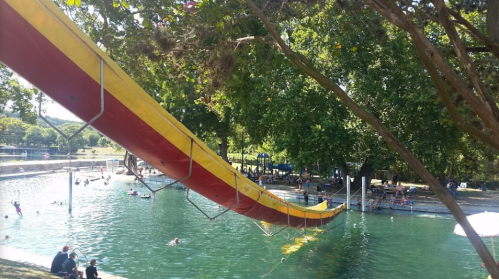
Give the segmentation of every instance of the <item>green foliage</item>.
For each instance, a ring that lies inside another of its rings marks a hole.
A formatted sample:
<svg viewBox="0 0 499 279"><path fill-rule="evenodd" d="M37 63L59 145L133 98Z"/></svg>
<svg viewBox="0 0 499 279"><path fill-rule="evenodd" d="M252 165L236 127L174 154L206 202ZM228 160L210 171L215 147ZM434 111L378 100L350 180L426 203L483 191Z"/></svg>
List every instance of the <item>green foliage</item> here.
<svg viewBox="0 0 499 279"><path fill-rule="evenodd" d="M36 126L29 126L23 138L24 142L26 142L26 145L39 145L45 142L42 134L43 130L43 129Z"/></svg>
<svg viewBox="0 0 499 279"><path fill-rule="evenodd" d="M24 137L25 137L27 129L28 129L29 125L23 122L21 119L7 117L0 119L0 126L3 127L0 133L0 142L4 142L4 143L12 145L21 145L25 143Z"/></svg>
<svg viewBox="0 0 499 279"><path fill-rule="evenodd" d="M55 144L56 142L58 133L52 128L44 128L42 131L42 135L44 140L43 143L45 145L50 146Z"/></svg>
<svg viewBox="0 0 499 279"><path fill-rule="evenodd" d="M352 116L333 94L299 71L274 47L266 29L243 2L224 3L204 1L188 9L175 1L136 1L103 3L98 0L83 1L81 8L70 13L68 7L62 6L71 17L95 41L103 46L108 54L158 102L216 151L220 142L228 144L229 151L241 151L241 132L245 133L245 152L255 151L261 148L271 154L280 154L280 160L289 160L299 168L317 165L322 173L329 173L333 167L340 166L348 173L347 162L362 162L375 169L398 168L402 161L373 129ZM440 174L452 167L461 173L470 173L470 161L479 162L488 151L484 148L473 151L474 141L453 127L442 104L435 95L435 89L420 61L407 34L389 24L377 13L356 2L348 6L346 1L312 2L292 1L287 3L255 2L266 6L267 14L283 34L286 41L299 55L304 55L327 77L344 87L355 102L381 120L425 165L433 173ZM448 52L448 40L442 28L418 18L425 26L431 40ZM486 86L492 88L496 80L496 73L488 65ZM468 18L483 30L483 16L472 12ZM462 39L471 44L474 38L467 35Z"/></svg>
<svg viewBox="0 0 499 279"><path fill-rule="evenodd" d="M13 72L5 66L0 63L0 112L3 112L6 108L8 101L11 101L10 109L15 112L19 112L21 119L28 123L33 124L36 122L36 113L33 106L31 102L36 94L38 93L38 90L29 88L22 86L19 82L14 76Z"/></svg>
<svg viewBox="0 0 499 279"><path fill-rule="evenodd" d="M95 146L97 145L100 138L97 132L92 131L88 131L84 133L84 136L87 141L89 146Z"/></svg>
<svg viewBox="0 0 499 279"><path fill-rule="evenodd" d="M106 137L101 137L100 139L99 137L98 144L98 145L102 147L106 147L110 145L109 144L112 142Z"/></svg>
<svg viewBox="0 0 499 279"><path fill-rule="evenodd" d="M71 153L75 153L80 149L84 148L88 143L88 142L80 132L79 134L74 137L71 141ZM77 124L64 124L59 127L58 128L67 135L70 136L80 129L83 125ZM59 134L58 134L56 142L59 151L64 152L68 152L68 142L64 137Z"/></svg>

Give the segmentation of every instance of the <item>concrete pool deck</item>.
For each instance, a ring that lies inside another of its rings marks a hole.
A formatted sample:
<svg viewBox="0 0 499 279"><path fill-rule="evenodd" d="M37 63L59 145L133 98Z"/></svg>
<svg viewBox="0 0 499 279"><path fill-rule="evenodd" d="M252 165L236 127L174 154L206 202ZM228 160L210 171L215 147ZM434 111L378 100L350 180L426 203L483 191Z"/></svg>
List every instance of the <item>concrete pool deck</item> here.
<svg viewBox="0 0 499 279"><path fill-rule="evenodd" d="M495 190L482 191L468 188L469 189L459 189L456 201L466 215L487 211L492 212L499 212L499 191ZM410 200L414 201L412 208L408 205L394 205L392 210L420 212L425 213L450 214L450 212L444 204L430 191L425 191L418 187L417 192L408 194ZM281 198L302 199L304 198L296 185L270 184L265 184L267 189ZM323 187L322 190L326 191L326 194L330 196L333 195L333 203L341 203L346 202L346 188L341 189L339 188ZM311 183L309 190L309 205L313 205L316 200L316 187L318 183ZM350 199L351 209L357 210L357 196L360 196L360 192L352 195L356 190L351 191L352 198ZM390 205L389 200L389 194L386 201L381 204L381 208L388 210ZM372 193L376 203L379 196L382 195L382 192ZM368 205L368 199L365 202L367 212L369 210Z"/></svg>

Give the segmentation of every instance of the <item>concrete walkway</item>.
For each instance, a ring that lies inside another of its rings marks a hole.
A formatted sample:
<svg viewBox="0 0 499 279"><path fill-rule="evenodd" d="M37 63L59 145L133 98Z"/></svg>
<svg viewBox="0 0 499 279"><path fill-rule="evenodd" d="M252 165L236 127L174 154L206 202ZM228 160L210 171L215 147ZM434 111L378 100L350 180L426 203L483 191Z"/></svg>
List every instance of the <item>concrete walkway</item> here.
<svg viewBox="0 0 499 279"><path fill-rule="evenodd" d="M37 172L28 172L9 174L0 174L0 180L2 179L6 179L17 178L33 176L47 174L54 173L54 171L41 171Z"/></svg>
<svg viewBox="0 0 499 279"><path fill-rule="evenodd" d="M493 212L499 212L499 191L487 191L483 192L472 189L468 189L459 191L457 202L465 214L469 215L486 211ZM443 214L450 214L450 212L444 204L431 192L418 189L416 193L409 194L410 200L414 201L414 206L395 204L393 210ZM296 185L266 184L266 188L278 197L289 199L298 200L298 205L304 205L303 200L303 196ZM333 203L339 204L346 202L346 188L341 189L323 188L326 192L326 194L333 197ZM316 188L317 184L311 184L309 191L309 206L317 204ZM361 210L357 206L357 196L361 195L359 191L354 195L355 191L351 191L351 196L350 204L352 210ZM388 194L387 200L381 203L381 209L387 212L390 206ZM383 192L373 193L376 203L378 198ZM365 204L366 208L365 211L369 211L369 206L367 198Z"/></svg>

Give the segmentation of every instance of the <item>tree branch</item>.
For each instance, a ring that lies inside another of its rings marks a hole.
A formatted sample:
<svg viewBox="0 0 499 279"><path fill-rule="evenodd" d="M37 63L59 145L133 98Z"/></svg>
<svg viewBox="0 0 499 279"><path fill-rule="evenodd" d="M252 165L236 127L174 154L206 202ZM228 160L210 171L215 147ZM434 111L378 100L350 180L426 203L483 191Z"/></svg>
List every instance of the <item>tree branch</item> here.
<svg viewBox="0 0 499 279"><path fill-rule="evenodd" d="M446 8L447 12L454 17L455 20L459 23L466 27L474 36L477 40L493 53L496 58L499 59L499 44L498 42L494 42L476 28L468 21L462 17L459 13L456 12L451 9Z"/></svg>
<svg viewBox="0 0 499 279"><path fill-rule="evenodd" d="M432 189L439 199L447 206L466 233L480 256L486 265L493 278L499 278L499 269L487 248L470 224L463 212L457 203L415 156L376 118L371 113L367 112L357 105L339 86L323 75L304 57L296 55L284 42L280 35L268 19L251 0L244 0L258 16L270 33L288 59L302 70L309 76L315 79L318 83L334 92L341 102L351 110L357 117L370 124L387 143L391 145L394 149L414 170Z"/></svg>
<svg viewBox="0 0 499 279"><path fill-rule="evenodd" d="M458 59L465 70L473 85L485 108L491 112L497 121L499 118L499 110L493 99L491 97L487 92L485 87L475 70L475 68L455 28L454 25L449 18L445 4L442 0L432 0L437 10L438 14L451 42ZM499 140L498 136L496 140Z"/></svg>
<svg viewBox="0 0 499 279"><path fill-rule="evenodd" d="M439 53L435 47L422 32L412 21L408 20L400 8L395 3L390 0L364 0L367 4L371 5L391 23L408 32L414 40L418 40L421 42L421 46L425 48L425 51L439 70L458 92L462 95L485 125L498 141L499 139L499 123L490 110L483 110L484 104L480 101L474 93L460 78L443 57Z"/></svg>
<svg viewBox="0 0 499 279"><path fill-rule="evenodd" d="M429 73L429 75L436 88L437 93L443 102L447 109L448 114L455 125L464 132L469 134L473 136L484 143L499 151L499 142L494 140L490 136L483 132L475 128L464 120L461 116L448 91L444 82L440 76L437 70L429 58L424 51L424 47L416 40L412 40L416 46L417 44L416 49L425 67Z"/></svg>

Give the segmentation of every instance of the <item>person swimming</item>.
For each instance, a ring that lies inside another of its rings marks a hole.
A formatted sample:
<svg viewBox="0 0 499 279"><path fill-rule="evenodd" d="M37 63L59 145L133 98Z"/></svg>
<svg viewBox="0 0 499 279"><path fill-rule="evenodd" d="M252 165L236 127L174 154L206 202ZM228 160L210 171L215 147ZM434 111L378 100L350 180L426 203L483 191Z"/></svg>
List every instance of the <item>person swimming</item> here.
<svg viewBox="0 0 499 279"><path fill-rule="evenodd" d="M174 246L178 244L181 244L182 243L179 238L175 238L175 239L169 242L170 247L171 246Z"/></svg>
<svg viewBox="0 0 499 279"><path fill-rule="evenodd" d="M23 216L22 211L21 213L20 203L19 203L16 201L12 202L11 200L11 204L16 208L16 212L19 216Z"/></svg>

